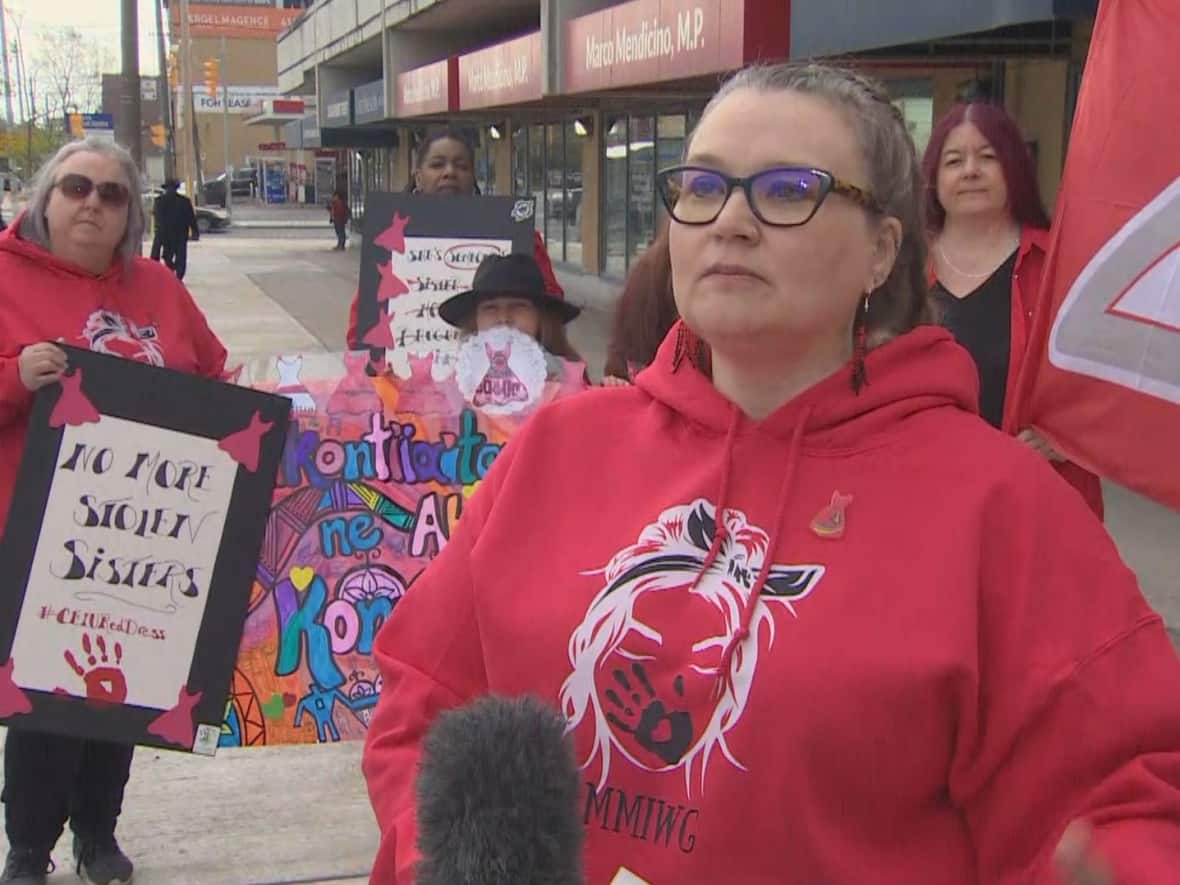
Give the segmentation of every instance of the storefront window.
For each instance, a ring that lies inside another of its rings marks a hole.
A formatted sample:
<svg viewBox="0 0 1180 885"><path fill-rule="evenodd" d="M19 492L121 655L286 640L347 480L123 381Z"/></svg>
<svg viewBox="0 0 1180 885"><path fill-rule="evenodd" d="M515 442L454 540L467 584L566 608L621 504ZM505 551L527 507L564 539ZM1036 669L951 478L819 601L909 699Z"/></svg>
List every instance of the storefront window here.
<svg viewBox="0 0 1180 885"><path fill-rule="evenodd" d="M528 180L528 129L522 127L514 130L512 137L512 166L513 172L512 195L525 195L529 193Z"/></svg>
<svg viewBox="0 0 1180 885"><path fill-rule="evenodd" d="M644 251L654 236L655 223L654 210L655 198L654 179L656 166L655 122L652 117L633 117L631 121L628 160L630 210L628 216L628 266Z"/></svg>
<svg viewBox="0 0 1180 885"><path fill-rule="evenodd" d="M565 151L564 164L566 193L563 213L565 225L565 260L576 265L582 265L582 213L584 144L590 133L587 123L579 121L570 121L565 126Z"/></svg>
<svg viewBox="0 0 1180 885"><path fill-rule="evenodd" d="M901 111L905 119L907 127L919 156L924 152L930 138L934 123L933 114L933 81L928 79L887 81L887 87L895 104Z"/></svg>
<svg viewBox="0 0 1180 885"><path fill-rule="evenodd" d="M657 127L657 170L680 164L683 158L687 127L687 115L679 114L677 115L665 115L658 118ZM659 230L666 221L666 210L657 198L656 203L656 230Z"/></svg>
<svg viewBox="0 0 1180 885"><path fill-rule="evenodd" d="M627 220L628 202L627 198L628 164L628 120L624 115L605 119L604 147L605 151L603 196L604 269L609 274L621 276L626 272L627 260Z"/></svg>
<svg viewBox="0 0 1180 885"><path fill-rule="evenodd" d="M564 127L560 124L550 124L546 127L546 162L545 227L544 234L551 257L555 260L564 260L563 238L563 226L565 217L564 184Z"/></svg>
<svg viewBox="0 0 1180 885"><path fill-rule="evenodd" d="M496 195L495 162L495 142L491 137L488 131L485 127L477 133L477 146L475 152L476 166L475 171L476 181L481 193L487 195Z"/></svg>
<svg viewBox="0 0 1180 885"><path fill-rule="evenodd" d="M536 208L536 228L544 237L550 257L555 261L580 263L582 259L582 224L581 220L582 164L585 138L589 136L589 128L583 122L581 132L575 120L519 128L514 131L512 148L513 194L533 197Z"/></svg>
<svg viewBox="0 0 1180 885"><path fill-rule="evenodd" d="M528 187L527 192L534 200L536 216L536 230L545 236L547 232L547 209L545 195L545 127L541 125L529 126L527 143L528 147Z"/></svg>

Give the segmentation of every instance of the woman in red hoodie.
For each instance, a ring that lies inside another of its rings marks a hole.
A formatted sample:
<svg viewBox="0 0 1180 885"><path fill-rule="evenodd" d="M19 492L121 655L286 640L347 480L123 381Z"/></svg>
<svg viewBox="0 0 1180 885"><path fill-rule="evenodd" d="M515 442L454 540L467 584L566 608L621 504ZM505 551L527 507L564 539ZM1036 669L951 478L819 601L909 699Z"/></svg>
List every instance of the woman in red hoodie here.
<svg viewBox="0 0 1180 885"><path fill-rule="evenodd" d="M1095 475L1064 459L1036 429L1026 425L1016 407L1017 381L1028 350L1028 333L1040 296L1049 222L1039 194L1032 158L1015 121L999 106L974 102L953 107L934 129L922 162L926 183L926 215L932 246L930 263L932 290L945 324L976 361L980 384L980 413L990 424L1016 436L1049 460L1061 475L1075 487L1101 519L1104 508L1100 481Z"/></svg>
<svg viewBox="0 0 1180 885"><path fill-rule="evenodd" d="M424 737L438 713L486 693L537 695L563 710L581 767L586 881L598 885L631 874L651 883L826 883L830 885L1162 883L1180 870L1180 668L1164 630L1098 520L1034 451L978 419L977 369L947 331L930 324L920 169L903 119L882 88L860 75L819 65L750 68L728 82L705 110L681 167L660 171L657 183L671 215L670 257L680 321L636 384L559 400L536 414L506 448L467 505L447 545L405 595L375 643L384 689L365 743L364 769L382 837L371 882L411 884L417 855L415 773Z"/></svg>
<svg viewBox="0 0 1180 885"><path fill-rule="evenodd" d="M54 341L215 378L223 374L226 352L182 283L165 266L140 257L144 227L139 172L127 150L94 138L64 146L40 171L28 208L0 237L0 533L7 518L24 518L12 496L34 392L58 381L67 369L65 354ZM10 729L5 742L3 802L10 849L0 883L44 884L51 854L69 818L78 872L101 885L131 882L132 864L119 848L114 834L133 755L133 746Z"/></svg>

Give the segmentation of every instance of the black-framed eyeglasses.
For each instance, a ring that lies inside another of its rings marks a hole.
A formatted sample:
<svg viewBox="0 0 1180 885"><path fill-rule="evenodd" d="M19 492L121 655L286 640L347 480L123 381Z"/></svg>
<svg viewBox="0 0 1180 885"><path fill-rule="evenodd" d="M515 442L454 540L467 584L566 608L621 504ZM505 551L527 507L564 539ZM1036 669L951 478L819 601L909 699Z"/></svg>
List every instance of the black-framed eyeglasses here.
<svg viewBox="0 0 1180 885"><path fill-rule="evenodd" d="M113 208L125 207L130 201L130 190L120 182L107 181L96 183L89 177L78 173L65 173L54 184L66 198L79 201L85 200L95 189L100 200L103 204Z"/></svg>
<svg viewBox="0 0 1180 885"><path fill-rule="evenodd" d="M663 202L675 222L688 225L707 225L718 218L735 188L741 188L755 217L768 226L788 227L806 224L816 213L830 193L836 193L873 212L879 212L880 208L870 192L841 180L824 170L804 167L777 167L764 170L747 177L732 177L710 167L678 166L661 170L656 177L656 185Z"/></svg>

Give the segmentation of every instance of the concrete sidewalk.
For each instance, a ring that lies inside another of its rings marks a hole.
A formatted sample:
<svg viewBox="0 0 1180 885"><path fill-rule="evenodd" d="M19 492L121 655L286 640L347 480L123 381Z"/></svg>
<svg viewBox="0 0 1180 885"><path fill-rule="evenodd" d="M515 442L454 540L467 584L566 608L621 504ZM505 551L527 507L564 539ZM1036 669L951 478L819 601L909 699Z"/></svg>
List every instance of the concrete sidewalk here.
<svg viewBox="0 0 1180 885"><path fill-rule="evenodd" d="M259 287L251 281L250 275L282 270L306 274L315 272L315 266L286 254L276 254L260 248L251 240L209 242L204 239L190 246L189 257L190 270L185 282L230 353L230 366L255 358L284 353L319 351L325 349L312 333L278 305Z"/></svg>
<svg viewBox="0 0 1180 885"><path fill-rule="evenodd" d="M326 207L320 206L281 204L261 204L251 200L244 202L231 204L232 223L234 227L248 229L323 229L331 230Z"/></svg>

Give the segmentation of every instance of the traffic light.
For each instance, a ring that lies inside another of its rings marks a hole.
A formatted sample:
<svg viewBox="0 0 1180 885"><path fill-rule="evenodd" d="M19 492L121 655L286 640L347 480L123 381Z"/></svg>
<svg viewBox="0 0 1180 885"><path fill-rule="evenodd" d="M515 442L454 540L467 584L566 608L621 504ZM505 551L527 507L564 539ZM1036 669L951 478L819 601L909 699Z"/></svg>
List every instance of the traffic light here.
<svg viewBox="0 0 1180 885"><path fill-rule="evenodd" d="M217 97L219 88L219 60L215 59L207 59L204 63L204 82L206 86L209 97L214 99Z"/></svg>
<svg viewBox="0 0 1180 885"><path fill-rule="evenodd" d="M167 62L167 70L168 82L170 90L175 92L179 87L179 78L178 59L175 50L169 53Z"/></svg>
<svg viewBox="0 0 1180 885"><path fill-rule="evenodd" d="M166 130L163 123L153 123L150 128L152 144L163 149L166 145Z"/></svg>
<svg viewBox="0 0 1180 885"><path fill-rule="evenodd" d="M83 119L82 115L78 113L69 113L68 118L69 132L72 137L77 138L83 138L85 134Z"/></svg>

